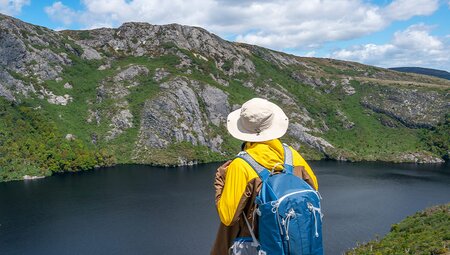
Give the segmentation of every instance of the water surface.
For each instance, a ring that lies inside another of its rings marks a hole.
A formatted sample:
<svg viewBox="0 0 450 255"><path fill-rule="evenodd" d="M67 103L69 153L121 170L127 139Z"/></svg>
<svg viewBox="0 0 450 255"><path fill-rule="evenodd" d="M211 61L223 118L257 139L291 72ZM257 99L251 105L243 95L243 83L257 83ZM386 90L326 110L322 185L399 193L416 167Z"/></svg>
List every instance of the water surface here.
<svg viewBox="0 0 450 255"><path fill-rule="evenodd" d="M81 173L63 174L39 180L20 182L0 183L0 254L187 254L208 254L217 229L218 219L214 206L214 192L212 184L217 163L190 167L169 168L129 165L119 166ZM433 205L450 202L450 167L406 164L366 163L341 163L329 161L311 162L319 179L320 191L324 199L322 203L324 214L324 239L326 254L338 254L360 242L367 241L378 235L383 235L389 231L390 225L417 211Z"/></svg>

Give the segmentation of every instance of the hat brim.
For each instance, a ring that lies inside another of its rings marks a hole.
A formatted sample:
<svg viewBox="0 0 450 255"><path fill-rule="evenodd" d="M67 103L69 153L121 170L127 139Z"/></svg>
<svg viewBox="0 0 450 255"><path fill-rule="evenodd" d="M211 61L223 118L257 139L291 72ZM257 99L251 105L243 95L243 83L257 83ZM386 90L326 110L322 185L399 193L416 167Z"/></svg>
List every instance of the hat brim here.
<svg viewBox="0 0 450 255"><path fill-rule="evenodd" d="M289 120L281 108L274 104L273 105L273 110L274 118L271 126L264 130L259 133L256 133L253 131L246 130L241 123L240 118L241 108L234 111L229 114L227 118L227 129L230 134L237 139L242 141L253 142L261 142L270 140L282 137L286 133L289 124Z"/></svg>

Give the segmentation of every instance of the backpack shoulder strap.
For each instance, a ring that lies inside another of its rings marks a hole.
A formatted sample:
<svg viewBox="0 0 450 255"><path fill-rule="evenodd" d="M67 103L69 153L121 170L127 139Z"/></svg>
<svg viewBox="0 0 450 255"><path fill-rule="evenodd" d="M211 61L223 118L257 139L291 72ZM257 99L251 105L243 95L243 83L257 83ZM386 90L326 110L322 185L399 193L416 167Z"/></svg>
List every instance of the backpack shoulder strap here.
<svg viewBox="0 0 450 255"><path fill-rule="evenodd" d="M263 181L267 180L270 174L270 172L264 167L251 157L251 155L244 151L241 151L236 157L236 158L240 158L247 162L257 173L258 175L261 179Z"/></svg>
<svg viewBox="0 0 450 255"><path fill-rule="evenodd" d="M284 155L284 168L286 172L292 174L293 172L293 167L294 169L293 162L293 155L291 150L287 144L283 143Z"/></svg>

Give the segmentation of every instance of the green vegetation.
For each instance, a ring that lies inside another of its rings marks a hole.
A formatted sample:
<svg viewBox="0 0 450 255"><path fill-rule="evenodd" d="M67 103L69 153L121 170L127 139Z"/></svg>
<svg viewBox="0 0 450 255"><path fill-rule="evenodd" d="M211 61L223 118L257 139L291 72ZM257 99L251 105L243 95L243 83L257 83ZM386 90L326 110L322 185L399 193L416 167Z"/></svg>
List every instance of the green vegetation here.
<svg viewBox="0 0 450 255"><path fill-rule="evenodd" d="M224 160L233 156L240 147L241 142L228 135L225 127L217 127L211 124L206 127L206 139L212 139L219 135L223 139L222 154L214 152L204 146L196 146L186 142L174 143L164 149L146 148L136 148L142 112L145 102L161 94L159 84L179 76L200 82L199 90L203 87L202 82L216 87L227 93L230 106L243 103L254 96L264 97L275 92L273 102L281 104L285 99L283 93L297 101L298 105L283 104L286 113L299 112L299 108L305 109L311 118L306 125L312 129L311 134L328 140L335 148L325 154L289 136L285 136L282 141L300 144L300 151L306 159L345 158L356 161L363 160L377 160L394 161L401 153L425 152L448 158L450 135L449 115L445 122L430 130L409 128L389 116L369 110L359 103L365 96L378 93L381 86L362 84L355 78L350 84L357 92L347 96L340 85L343 76L370 75L380 71L376 68L367 67L354 63L344 64L338 61L323 59L308 59L307 65L283 65L267 60L269 54L266 49L260 49L250 57L256 68L256 73L239 73L231 76L227 73L233 69L236 59L216 60L210 56L206 58L201 53L179 48L173 43L165 43L160 47L165 53L156 52L151 56L132 57L127 50L117 52L113 47L102 48L101 52L106 58L102 60L84 60L80 58L84 50L71 39L93 39L95 34L88 31L63 31L58 44L47 47L40 45L31 45L38 49L48 48L56 53L65 52L71 61L60 74L61 80L39 81L34 75L26 76L9 70L11 76L28 84L33 84L38 89L43 88L59 96L68 94L74 99L65 106L52 104L33 95L19 98L21 103L17 106L0 100L0 181L19 179L25 174L38 175L49 175L53 172L82 170L117 163L149 163L163 165L173 165L183 162L208 162ZM113 139L106 139L111 129L112 118L122 109L129 109L133 116L133 126L124 130ZM113 78L131 65L145 66L150 74L136 77L133 81L118 81ZM118 82L127 89L119 99L112 95L101 95L100 84L106 90L114 88ZM293 72L311 75L313 81L306 84L300 82L293 77ZM162 68L170 74L157 83L153 78L157 68ZM198 96L201 112L206 113L205 103ZM243 86L244 82L251 82L254 89ZM73 134L76 139L66 139L66 134ZM27 67L34 67L38 62L34 60ZM64 83L69 83L73 88L64 88ZM138 43L138 38L130 38L131 42ZM65 45L70 45L73 50L68 50ZM109 66L100 70L101 65ZM46 31L39 28L40 34Z"/></svg>
<svg viewBox="0 0 450 255"><path fill-rule="evenodd" d="M152 148L147 150L140 154L138 162L142 160L146 162L152 162L152 164L157 165L173 166L177 165L182 162L189 163L187 162L204 163L223 161L229 158L220 155L219 153L213 152L205 146L196 146L188 142L180 142L176 143L170 144L167 148L161 149Z"/></svg>
<svg viewBox="0 0 450 255"><path fill-rule="evenodd" d="M438 124L438 126L430 130L424 130L421 134L421 139L426 145L428 150L445 159L449 161L450 154L449 156L450 148L450 114L447 114L443 123Z"/></svg>
<svg viewBox="0 0 450 255"><path fill-rule="evenodd" d="M315 120L323 120L329 130L322 134L318 134L334 145L336 149L332 154L343 156L353 161L365 160L370 161L394 161L399 154L408 152L427 151L426 139L420 139L419 134L422 130L409 128L388 116L374 112L362 106L360 102L363 96L373 93L378 93L378 87L365 85L353 80L351 84L356 90L355 94L348 96L338 89L334 89L327 93L321 93L320 88L314 88L310 85L300 84L291 78L289 73L297 67L281 68L255 56L253 60L260 74L255 83L260 86L264 83L279 84L285 88L293 95L297 97L299 102L305 107ZM449 126L442 126L431 134L436 141L436 146L442 153L449 144L449 139L445 140L444 133L449 134ZM306 157L317 159L319 153L304 146ZM381 120L387 118L398 126L394 128L383 125ZM344 125L347 120L355 124L350 128ZM333 67L325 72L338 73L333 71ZM325 73L323 77L329 77ZM346 121L342 115L346 115Z"/></svg>
<svg viewBox="0 0 450 255"><path fill-rule="evenodd" d="M355 123L354 127L349 129L344 128L340 123L333 122L333 119L328 119L327 124L331 127L330 131L326 133L325 137L333 144L352 153L353 156L350 159L355 161L364 160L372 161L377 160L391 161L393 155L403 152L413 152L425 149L418 136L419 131L416 129L407 128L397 121L383 114L376 113L363 107L360 103L362 96L372 93L377 93L374 88L361 85L355 81L351 83L355 88L357 92L353 95L344 99L341 103L340 107L350 121ZM380 119L388 118L398 126L394 128L382 125Z"/></svg>
<svg viewBox="0 0 450 255"><path fill-rule="evenodd" d="M0 127L0 181L15 180L22 179L23 175L30 175L47 176L54 172L84 170L90 169L96 166L106 166L114 163L114 158L106 152L89 146L78 140L65 139L64 135L59 131L55 124L51 121L38 110L25 105L16 106L9 103L0 97L0 116L2 120Z"/></svg>
<svg viewBox="0 0 450 255"><path fill-rule="evenodd" d="M129 129L111 141L104 141L104 136L110 128L107 120L98 125L94 122L86 123L88 116L88 109L99 110L103 118L107 116L114 105L114 100L108 99L96 105L97 87L101 81L116 74L131 64L137 64L145 66L151 70L149 76L137 78L141 85L130 89L130 95L126 98L134 116L139 116L144 102L158 93L159 88L151 78L152 70L158 67L162 67L172 72L179 59L171 54L154 60L147 57L131 57L121 58L114 62L113 67L99 72L97 68L104 63L100 61L85 61L70 53L72 65L66 67L61 75L62 81L57 82L53 80L47 81L41 85L58 95L70 94L73 98L72 102L65 106L51 104L44 100L39 100L35 98L20 98L24 102L19 105L14 105L0 98L0 116L2 120L0 124L0 181L16 180L21 179L25 175L50 175L55 172L84 170L118 163L131 163L134 143L138 135L139 118L134 118L133 128ZM10 72L14 78L35 83L34 78L24 77L17 73ZM68 140L64 137L69 133L75 136L75 140ZM62 86L67 82L72 85L73 89L66 89ZM98 142L95 146L92 142L93 135L97 137Z"/></svg>
<svg viewBox="0 0 450 255"><path fill-rule="evenodd" d="M378 255L393 254L400 255L404 254L425 255L450 254L450 204L430 208L409 217L397 224L392 225L391 230L382 240L377 240L361 245L346 253L348 255Z"/></svg>
<svg viewBox="0 0 450 255"><path fill-rule="evenodd" d="M78 32L80 33L76 33L80 36L78 38L81 40L87 40L92 38L92 36L91 36L89 31L85 30L83 31Z"/></svg>

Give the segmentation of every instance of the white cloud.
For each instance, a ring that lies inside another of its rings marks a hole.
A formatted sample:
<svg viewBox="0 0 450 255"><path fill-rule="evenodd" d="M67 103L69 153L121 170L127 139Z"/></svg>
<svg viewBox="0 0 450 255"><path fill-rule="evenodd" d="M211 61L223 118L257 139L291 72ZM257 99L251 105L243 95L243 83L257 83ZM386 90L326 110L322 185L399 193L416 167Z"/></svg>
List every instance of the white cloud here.
<svg viewBox="0 0 450 255"><path fill-rule="evenodd" d="M238 34L236 38L237 41L260 45L275 49L292 48L301 48L306 49L320 46L323 42L355 38L379 30L388 24L380 15L378 7L355 0L335 1L326 0L322 1L317 0L305 1L285 0L287 1L244 2L239 6L226 6L221 8L224 13L233 20L238 20L240 27L232 23L213 27L213 31L227 31L231 29Z"/></svg>
<svg viewBox="0 0 450 255"><path fill-rule="evenodd" d="M385 8L384 13L387 18L394 20L405 20L409 19L414 16L421 15L429 15L433 13L438 9L439 5L439 0L413 0L415 1L407 0L395 0Z"/></svg>
<svg viewBox="0 0 450 255"><path fill-rule="evenodd" d="M306 1L290 0L248 0L244 1L228 0L193 0L189 1L179 0L170 1L162 0L82 0L84 11L76 12L71 10L59 1L46 9L47 13L52 19L60 21L65 25L76 23L85 28L90 28L104 26L117 26L126 21L142 21L154 24L181 23L179 24L200 26L220 35L234 35L238 41L264 46L275 49L284 49L288 48L307 49L318 47L325 42L357 38L381 30L396 20L404 20L416 15L428 15L434 12L438 7L438 0L393 0L388 6L378 6L364 0L310 0Z"/></svg>
<svg viewBox="0 0 450 255"><path fill-rule="evenodd" d="M398 31L394 33L393 44L399 47L410 50L421 50L425 48L436 49L443 49L443 43L436 37L431 36L429 33L432 27L421 24L417 24L409 27L403 31Z"/></svg>
<svg viewBox="0 0 450 255"><path fill-rule="evenodd" d="M86 9L79 17L79 22L88 28L104 26L116 26L128 21L139 21L148 22L154 24L160 24L177 23L189 25L203 26L208 23L205 18L209 15L208 11L213 1L209 0L193 0L189 1L177 0L173 1L155 0L133 0L129 1L123 0L81 0Z"/></svg>
<svg viewBox="0 0 450 255"><path fill-rule="evenodd" d="M29 5L31 1L29 0L0 0L0 13L4 13L10 15L12 15L20 13L24 5Z"/></svg>
<svg viewBox="0 0 450 255"><path fill-rule="evenodd" d="M418 25L413 25L402 31L397 31L389 43L380 45L370 44L355 46L349 49L344 49L333 52L330 57L339 59L355 61L384 67L407 66L416 66L427 67L450 70L450 44L445 41L449 38L440 38L429 34L432 28L419 23Z"/></svg>
<svg viewBox="0 0 450 255"><path fill-rule="evenodd" d="M60 2L56 2L51 6L45 7L45 11L53 20L62 22L65 25L69 25L74 22L77 18L77 13L68 7L64 5Z"/></svg>

